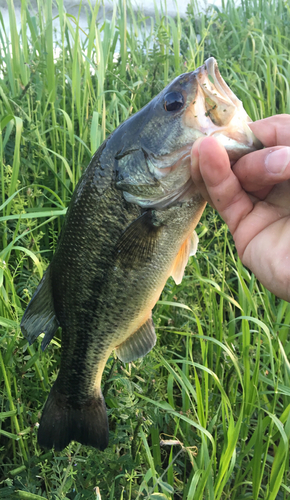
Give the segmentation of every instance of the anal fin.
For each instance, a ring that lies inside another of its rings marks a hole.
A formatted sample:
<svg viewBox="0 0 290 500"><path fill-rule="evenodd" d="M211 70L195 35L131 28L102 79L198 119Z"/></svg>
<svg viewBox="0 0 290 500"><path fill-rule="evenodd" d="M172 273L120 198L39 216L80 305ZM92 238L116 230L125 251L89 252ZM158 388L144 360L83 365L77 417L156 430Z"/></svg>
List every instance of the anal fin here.
<svg viewBox="0 0 290 500"><path fill-rule="evenodd" d="M180 284L182 280L184 273L185 268L187 264L189 257L195 255L198 245L199 240L196 232L194 231L184 242L181 247L177 255L175 260L170 274L173 278L176 284Z"/></svg>
<svg viewBox="0 0 290 500"><path fill-rule="evenodd" d="M41 333L45 333L41 346L42 350L44 350L50 342L59 326L59 323L55 314L51 283L50 266L45 273L24 313L21 323L21 330L25 338L32 344Z"/></svg>
<svg viewBox="0 0 290 500"><path fill-rule="evenodd" d="M156 337L154 325L153 321L151 316L140 328L121 344L116 348L116 353L118 357L121 361L125 363L133 361L146 355L154 346L156 342Z"/></svg>

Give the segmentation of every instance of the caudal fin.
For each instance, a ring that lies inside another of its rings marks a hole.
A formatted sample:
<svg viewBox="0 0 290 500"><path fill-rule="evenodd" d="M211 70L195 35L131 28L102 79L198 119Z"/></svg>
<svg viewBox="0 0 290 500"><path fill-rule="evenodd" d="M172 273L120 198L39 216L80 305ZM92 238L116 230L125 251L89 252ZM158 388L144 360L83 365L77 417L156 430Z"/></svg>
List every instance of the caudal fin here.
<svg viewBox="0 0 290 500"><path fill-rule="evenodd" d="M57 388L53 386L46 402L40 422L38 433L38 443L40 447L51 449L50 448L54 447L56 451L60 451L66 447L72 440L78 441L82 444L92 446L104 451L108 444L108 422L105 404L102 394L97 397L91 397L88 401L81 405L71 403L66 396L58 392Z"/></svg>

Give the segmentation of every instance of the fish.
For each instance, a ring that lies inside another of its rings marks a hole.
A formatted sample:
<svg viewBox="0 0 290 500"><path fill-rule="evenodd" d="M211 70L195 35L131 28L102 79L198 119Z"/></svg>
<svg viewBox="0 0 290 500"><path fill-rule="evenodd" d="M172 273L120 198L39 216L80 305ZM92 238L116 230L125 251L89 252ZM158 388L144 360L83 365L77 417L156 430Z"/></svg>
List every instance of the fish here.
<svg viewBox="0 0 290 500"><path fill-rule="evenodd" d="M103 450L108 446L109 428L105 402L101 390L101 379L107 361L113 350L123 363L131 362L146 355L156 344L156 335L151 313L168 278L172 276L177 284L181 282L189 256L196 254L198 239L195 230L206 204L190 177L190 152L193 144L199 137L214 136L224 145L232 163L243 155L262 147L248 125L251 121L240 101L221 77L216 60L211 56L202 66L191 72L178 76L147 105L120 125L99 147L79 181L71 199L53 258L24 313L21 323L22 333L31 345L40 334L44 334L41 347L44 351L58 329L62 329L61 361L58 375L45 404L38 429L38 443L40 447L61 451L73 440Z"/></svg>

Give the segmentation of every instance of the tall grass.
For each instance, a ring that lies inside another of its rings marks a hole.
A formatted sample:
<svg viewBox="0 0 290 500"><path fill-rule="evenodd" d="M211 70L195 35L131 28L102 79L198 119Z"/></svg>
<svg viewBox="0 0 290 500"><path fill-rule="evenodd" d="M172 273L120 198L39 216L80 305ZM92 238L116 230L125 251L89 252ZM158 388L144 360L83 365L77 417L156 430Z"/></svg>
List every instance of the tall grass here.
<svg viewBox="0 0 290 500"><path fill-rule="evenodd" d="M290 387L289 340L290 306L265 290L238 260L228 230L215 212L208 208L198 228L200 243L196 258L191 259L182 284L177 287L170 278L154 311L158 346L142 360L124 367L111 355L104 376L104 392L110 420L110 446L104 453L73 443L63 453L44 452L36 445L36 431L43 402L56 375L60 358L60 339L54 338L44 355L38 342L29 348L19 329L21 316L51 258L71 195L92 154L115 127L149 101L175 76L198 66L210 55L217 57L221 72L252 118L257 119L277 113L290 113L289 83L290 79L290 9L287 1L243 0L239 8L230 0L201 12L194 0L189 5L186 19L168 17L165 4L155 11L155 19L134 11L130 2L122 0L114 4L111 21L99 21L101 9L98 3L87 11L88 27L83 33L78 19L66 12L62 0L57 1L60 34L56 36L51 1L38 1L34 11L26 0L21 1L21 29L17 31L13 0L8 0L9 26L5 25L0 11L0 162L1 168L0 323L1 341L0 364L0 498L104 499L263 500L287 500L290 492L289 452L290 432Z"/></svg>

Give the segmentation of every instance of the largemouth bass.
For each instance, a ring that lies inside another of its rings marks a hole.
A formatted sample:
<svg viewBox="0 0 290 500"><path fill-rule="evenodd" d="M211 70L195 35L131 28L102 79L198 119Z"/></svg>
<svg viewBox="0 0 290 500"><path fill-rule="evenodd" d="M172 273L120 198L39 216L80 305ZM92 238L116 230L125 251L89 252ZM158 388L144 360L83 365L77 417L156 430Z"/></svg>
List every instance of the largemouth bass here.
<svg viewBox="0 0 290 500"><path fill-rule="evenodd" d="M38 432L39 446L61 450L72 440L104 450L108 443L108 423L105 404L101 389L101 378L107 359L114 348L121 362L130 362L147 354L155 344L156 338L151 312L169 276L180 284L189 256L196 252L198 238L194 231L206 204L190 178L190 152L193 142L200 137L213 134L225 146L232 161L262 146L248 127L250 120L241 103L222 79L214 58L210 58L201 67L190 73L180 75L147 105L117 128L98 149L80 180L72 197L54 256L24 314L21 324L22 333L32 344L40 333L46 333L41 344L44 351L60 325L62 329L62 347L60 371L44 407Z"/></svg>

